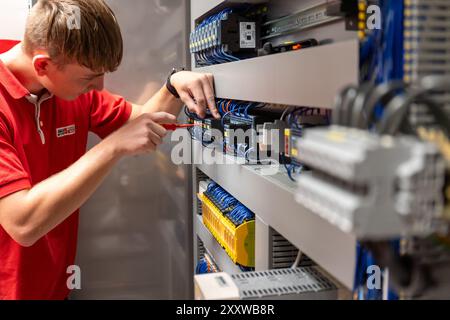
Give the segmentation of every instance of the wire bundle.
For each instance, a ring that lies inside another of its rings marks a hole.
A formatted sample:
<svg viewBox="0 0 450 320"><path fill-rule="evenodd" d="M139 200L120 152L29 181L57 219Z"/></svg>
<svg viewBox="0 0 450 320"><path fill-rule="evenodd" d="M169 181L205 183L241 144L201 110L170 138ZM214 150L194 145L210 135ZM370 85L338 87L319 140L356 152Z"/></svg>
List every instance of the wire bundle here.
<svg viewBox="0 0 450 320"><path fill-rule="evenodd" d="M232 100L222 99L218 99L217 104L218 110L222 117L222 126L224 126L226 118L232 115L246 119L251 119L249 112L254 110L258 108L261 108L265 106L265 104L254 102L247 102Z"/></svg>
<svg viewBox="0 0 450 320"><path fill-rule="evenodd" d="M417 103L423 104L430 112L434 116L435 124L440 127L448 137L450 133L450 119L447 113L432 99L431 95L435 92L450 87L450 77L440 76L429 76L421 79L417 84L411 85L399 80L379 85L375 85L371 83L363 83L360 87L350 86L341 91L336 100L335 105L335 110L333 118L333 124L362 129L372 129L380 134L394 135L400 132L411 134L415 133L407 120L407 116L413 105ZM382 116L377 120L376 109L380 104L383 109Z"/></svg>
<svg viewBox="0 0 450 320"><path fill-rule="evenodd" d="M213 263L210 258L206 255L200 259L196 267L196 274L202 274L213 273L217 272L217 268Z"/></svg>
<svg viewBox="0 0 450 320"><path fill-rule="evenodd" d="M254 219L254 214L243 205L235 198L228 193L215 182L211 182L208 186L205 194L221 211L225 216L237 226L241 225L243 223Z"/></svg>
<svg viewBox="0 0 450 320"><path fill-rule="evenodd" d="M304 167L302 166L297 165L293 163L292 163L288 165L285 162L284 166L287 172L288 176L291 181L296 182L296 179L294 178L294 174L300 174L303 170Z"/></svg>
<svg viewBox="0 0 450 320"><path fill-rule="evenodd" d="M191 51L194 55L195 59L199 66L206 66L228 62L239 61L240 59L229 53L226 45L220 43L219 36L218 34L210 35L207 48L205 45L206 38L199 41L202 43L201 47L202 49L198 50L196 42L193 38L198 33L202 34L209 33L213 30L220 30L220 21L228 19L228 15L234 11L230 8L228 8L215 15L210 16L197 26L191 36ZM194 48L192 47L192 43L194 43Z"/></svg>
<svg viewBox="0 0 450 320"><path fill-rule="evenodd" d="M299 121L302 116L306 116L321 115L321 110L319 109L310 108L306 107L297 107L292 111L287 114L287 120L286 118L287 123L290 128L294 128L298 130L303 130L304 125L301 125Z"/></svg>

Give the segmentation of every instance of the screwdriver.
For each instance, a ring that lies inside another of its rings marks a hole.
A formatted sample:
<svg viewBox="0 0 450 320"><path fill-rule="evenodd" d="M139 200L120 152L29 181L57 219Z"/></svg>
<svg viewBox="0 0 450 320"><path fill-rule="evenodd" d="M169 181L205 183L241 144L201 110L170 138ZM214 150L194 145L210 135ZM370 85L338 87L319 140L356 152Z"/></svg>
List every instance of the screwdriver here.
<svg viewBox="0 0 450 320"><path fill-rule="evenodd" d="M203 126L200 124L161 124L166 130L170 131L174 131L178 129L185 128L189 128L197 126Z"/></svg>

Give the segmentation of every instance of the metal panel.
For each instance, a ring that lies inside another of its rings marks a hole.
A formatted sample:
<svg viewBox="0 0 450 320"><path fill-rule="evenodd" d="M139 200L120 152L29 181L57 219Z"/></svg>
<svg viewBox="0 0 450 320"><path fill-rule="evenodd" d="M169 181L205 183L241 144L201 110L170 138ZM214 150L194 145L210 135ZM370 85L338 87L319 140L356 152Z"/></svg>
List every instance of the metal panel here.
<svg viewBox="0 0 450 320"><path fill-rule="evenodd" d="M317 107L332 108L336 94L346 85L358 83L359 67L359 47L356 39L312 48L229 63L199 68L195 71L214 74L216 87L216 95L220 98L224 98L271 103Z"/></svg>
<svg viewBox="0 0 450 320"><path fill-rule="evenodd" d="M191 12L192 22L198 19L202 19L207 13L218 6L225 7L231 4L240 3L262 3L267 1L265 0L210 0L196 0L191 2Z"/></svg>
<svg viewBox="0 0 450 320"><path fill-rule="evenodd" d="M192 232L190 167L173 165L170 156L171 144L165 144L153 155L123 159L88 203L82 209L79 236L79 248L77 261L82 271L82 290L73 293L73 298L81 299L188 299L193 297L192 273ZM122 30L125 48L123 63L119 70L107 78L106 87L111 91L119 94L136 103L143 103L162 86L171 68L186 65L187 54L186 49L190 2L182 0L135 0L131 1L107 0L116 14ZM91 145L98 140L91 138Z"/></svg>
<svg viewBox="0 0 450 320"><path fill-rule="evenodd" d="M268 270L270 267L270 263L269 259L270 259L268 247L270 243L270 229L268 225L262 221L260 217L256 215L255 218L255 270L258 271Z"/></svg>

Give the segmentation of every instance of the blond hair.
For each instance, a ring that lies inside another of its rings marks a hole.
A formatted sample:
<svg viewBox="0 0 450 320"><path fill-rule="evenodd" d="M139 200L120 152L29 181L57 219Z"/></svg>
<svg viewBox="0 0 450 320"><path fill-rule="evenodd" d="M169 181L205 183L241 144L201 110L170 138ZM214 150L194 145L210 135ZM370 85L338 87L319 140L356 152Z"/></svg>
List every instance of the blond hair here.
<svg viewBox="0 0 450 320"><path fill-rule="evenodd" d="M45 50L53 60L62 66L67 63L75 62L97 72L112 72L116 70L121 62L123 54L123 41L119 25L113 12L103 0L39 0L31 11L27 21L23 45L26 53L34 54L40 50ZM79 15L74 15L76 11Z"/></svg>

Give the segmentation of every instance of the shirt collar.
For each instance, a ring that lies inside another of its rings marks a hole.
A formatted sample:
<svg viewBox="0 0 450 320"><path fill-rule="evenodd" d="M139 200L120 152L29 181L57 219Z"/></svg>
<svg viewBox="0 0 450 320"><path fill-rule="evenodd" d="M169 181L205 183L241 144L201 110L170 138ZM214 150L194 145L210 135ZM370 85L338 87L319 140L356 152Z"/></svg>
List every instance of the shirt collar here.
<svg viewBox="0 0 450 320"><path fill-rule="evenodd" d="M11 96L11 97L15 99L19 99L29 95L30 93L29 92L12 73L0 59L0 84L4 86L7 91Z"/></svg>
<svg viewBox="0 0 450 320"><path fill-rule="evenodd" d="M0 61L0 84L2 84L11 96L12 98L16 99L20 99L25 97L30 103L37 103L35 102L46 100L53 97L54 95L47 91L40 98L35 95L30 93L20 82L6 66L1 59Z"/></svg>

